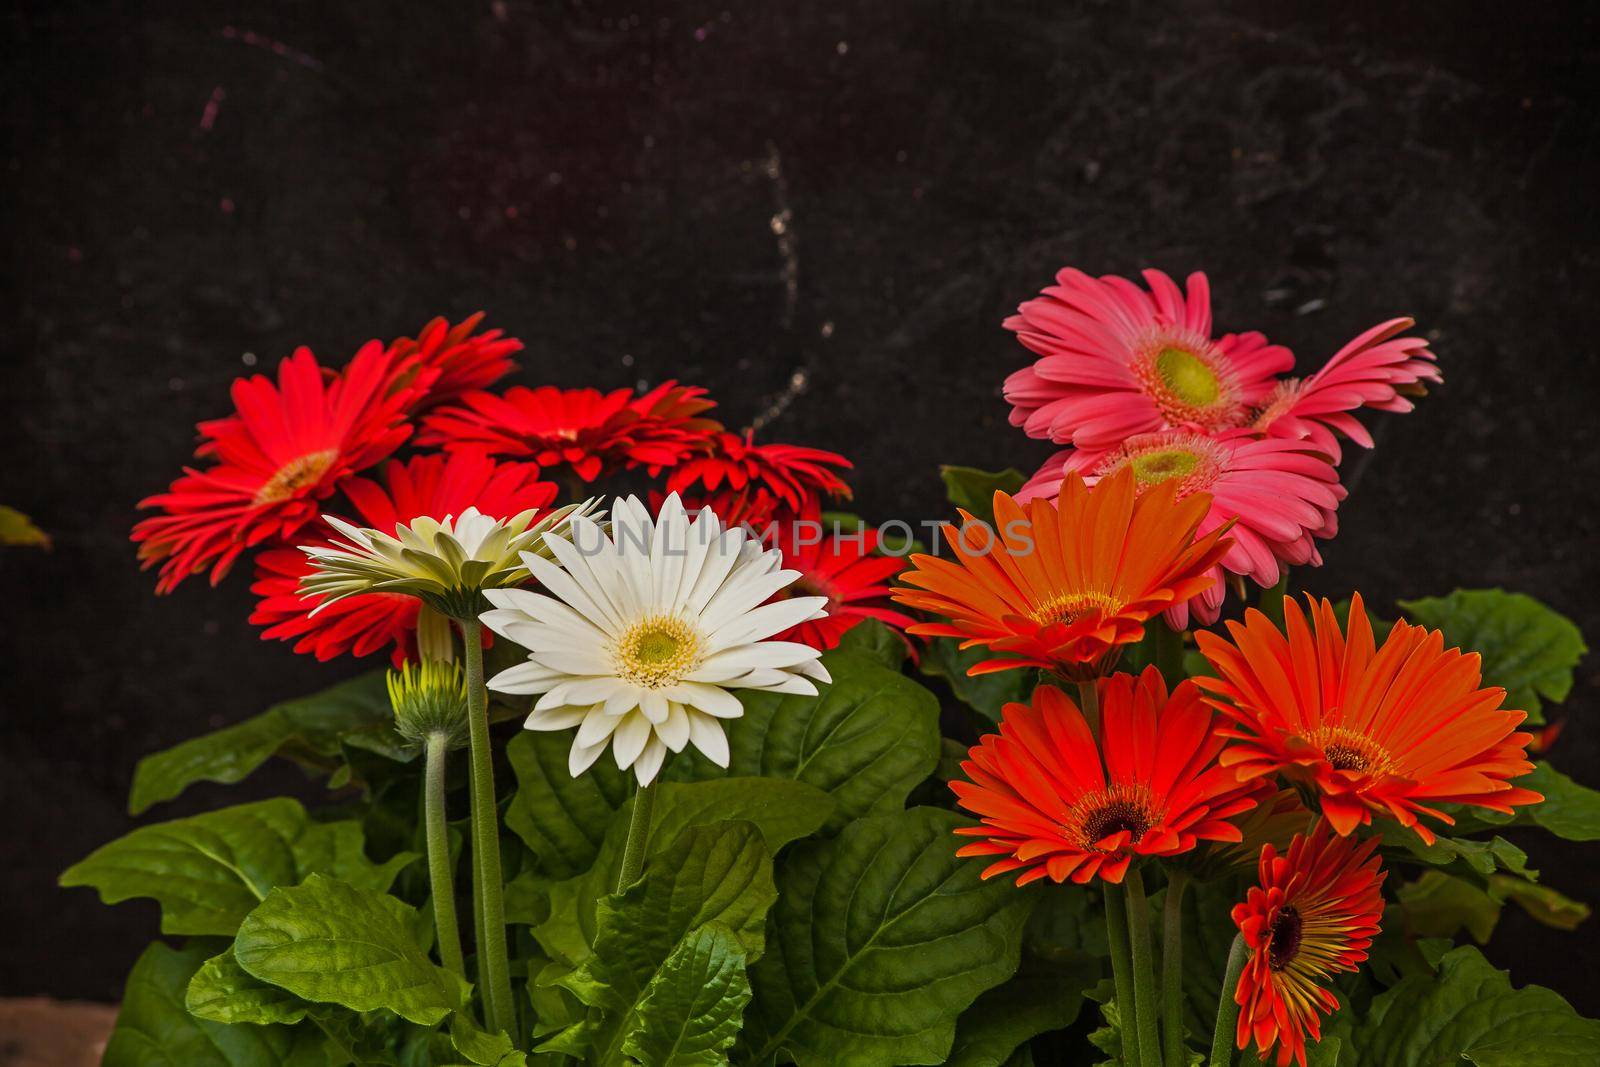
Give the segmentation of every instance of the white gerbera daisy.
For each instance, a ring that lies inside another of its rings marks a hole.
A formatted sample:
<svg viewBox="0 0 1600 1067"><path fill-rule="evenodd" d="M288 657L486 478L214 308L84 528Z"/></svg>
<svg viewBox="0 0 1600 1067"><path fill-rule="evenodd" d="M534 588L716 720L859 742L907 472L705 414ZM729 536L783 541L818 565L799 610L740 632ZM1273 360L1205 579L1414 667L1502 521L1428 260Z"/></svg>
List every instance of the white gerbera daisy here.
<svg viewBox="0 0 1600 1067"><path fill-rule="evenodd" d="M718 766L728 766L729 748L720 720L742 716L742 704L728 690L741 688L810 695L818 692L812 680L830 681L816 649L794 642L765 640L805 620L823 617L824 597L795 597L766 603L801 575L781 568L781 552L765 549L741 529L725 530L709 508L691 518L673 493L655 521L636 496L615 504L609 534L592 520L574 516L563 535L544 540L555 562L530 554L523 560L542 590L496 589L484 594L497 607L481 616L488 628L529 650L529 660L491 678L489 688L503 693L541 694L525 726L538 731L578 727L568 761L574 777L590 767L610 743L618 767L632 767L641 786L651 784L669 751L678 752L691 742Z"/></svg>

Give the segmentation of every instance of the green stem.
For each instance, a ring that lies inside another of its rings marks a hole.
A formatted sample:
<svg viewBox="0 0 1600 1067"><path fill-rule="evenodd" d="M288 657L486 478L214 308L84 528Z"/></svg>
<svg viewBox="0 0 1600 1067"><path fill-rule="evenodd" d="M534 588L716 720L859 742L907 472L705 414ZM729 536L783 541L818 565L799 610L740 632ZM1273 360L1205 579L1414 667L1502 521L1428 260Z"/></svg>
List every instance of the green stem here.
<svg viewBox="0 0 1600 1067"><path fill-rule="evenodd" d="M1094 678L1077 682L1080 710L1093 736L1098 740L1100 736L1100 719L1097 682Z"/></svg>
<svg viewBox="0 0 1600 1067"><path fill-rule="evenodd" d="M1219 997L1209 1067L1230 1067L1233 1061L1239 1006L1235 1000L1235 993L1248 953L1242 933L1235 936L1231 946Z"/></svg>
<svg viewBox="0 0 1600 1067"><path fill-rule="evenodd" d="M1130 866L1125 877L1127 908L1133 969L1134 1001L1136 1012L1138 1043L1142 1061L1149 1065L1161 1064L1161 1054L1157 1018L1158 1006L1149 918L1149 908L1141 873L1137 867ZM1123 1045L1127 1044L1125 1024Z"/></svg>
<svg viewBox="0 0 1600 1067"><path fill-rule="evenodd" d="M1162 963L1164 1056L1166 1067L1188 1067L1183 1014L1182 951L1182 901L1191 877L1187 873L1175 869L1170 871L1163 910L1163 942Z"/></svg>
<svg viewBox="0 0 1600 1067"><path fill-rule="evenodd" d="M433 734L426 740L424 808L428 866L439 955L444 966L465 978L466 974L457 920L452 866L446 822L446 761L448 753L448 738L442 734Z"/></svg>
<svg viewBox="0 0 1600 1067"><path fill-rule="evenodd" d="M1117 1007L1122 1039L1123 1060L1126 1067L1143 1067L1137 1042L1133 1039L1135 1012L1135 1001L1125 888L1107 882L1103 884L1103 896Z"/></svg>
<svg viewBox="0 0 1600 1067"><path fill-rule="evenodd" d="M621 892L638 880L642 872L647 846L653 811L656 784L653 780L650 785L641 787L636 791L616 891Z"/></svg>
<svg viewBox="0 0 1600 1067"><path fill-rule="evenodd" d="M504 917L503 882L498 836L498 819L488 721L481 638L481 624L475 616L459 618L463 637L470 737L470 782L475 894L479 940L477 948L479 984L485 1007L485 1024L490 1033L504 1032L514 1037L515 1011L512 999Z"/></svg>

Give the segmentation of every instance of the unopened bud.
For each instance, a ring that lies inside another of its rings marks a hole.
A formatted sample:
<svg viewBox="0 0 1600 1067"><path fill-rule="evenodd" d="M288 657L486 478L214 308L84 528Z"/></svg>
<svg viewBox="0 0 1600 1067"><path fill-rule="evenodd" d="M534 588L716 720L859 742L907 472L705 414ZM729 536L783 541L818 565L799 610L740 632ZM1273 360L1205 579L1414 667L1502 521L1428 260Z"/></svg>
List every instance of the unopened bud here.
<svg viewBox="0 0 1600 1067"><path fill-rule="evenodd" d="M441 736L449 748L465 745L467 733L467 694L463 672L457 664L435 660L427 660L420 664L406 663L399 671L391 670L387 676L388 690L398 732L407 740L419 744Z"/></svg>

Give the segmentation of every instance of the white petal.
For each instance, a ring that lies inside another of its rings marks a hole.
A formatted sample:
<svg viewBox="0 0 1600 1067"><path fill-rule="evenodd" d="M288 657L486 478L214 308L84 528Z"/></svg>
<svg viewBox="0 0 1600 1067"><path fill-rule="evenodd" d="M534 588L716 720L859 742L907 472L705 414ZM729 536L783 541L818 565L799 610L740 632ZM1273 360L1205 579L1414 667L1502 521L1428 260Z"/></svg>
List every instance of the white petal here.
<svg viewBox="0 0 1600 1067"><path fill-rule="evenodd" d="M668 700L659 690L650 689L644 691L639 705L642 713L651 724L659 724L665 721L668 715Z"/></svg>
<svg viewBox="0 0 1600 1067"><path fill-rule="evenodd" d="M746 613L710 635L707 642L717 650L730 645L757 641L781 632L813 616L816 611L827 604L825 597L797 597L764 605Z"/></svg>
<svg viewBox="0 0 1600 1067"><path fill-rule="evenodd" d="M681 704L675 702L670 705L667 719L656 727L656 735L672 752L681 752L690 739L689 714Z"/></svg>
<svg viewBox="0 0 1600 1067"><path fill-rule="evenodd" d="M581 746L575 741L569 752L569 774L575 779L589 769L605 750L607 744L603 743L591 746Z"/></svg>
<svg viewBox="0 0 1600 1067"><path fill-rule="evenodd" d="M721 718L740 718L744 713L744 707L737 698L721 687L687 682L681 682L666 692L671 700L691 706L706 714Z"/></svg>
<svg viewBox="0 0 1600 1067"><path fill-rule="evenodd" d="M635 713L618 719L606 717L607 721L618 724L612 739L613 755L619 769L627 769L640 755L653 735L651 724L642 714Z"/></svg>
<svg viewBox="0 0 1600 1067"><path fill-rule="evenodd" d="M729 765L730 756L725 733L719 721L711 717L690 711L689 716L690 738L697 749L718 766L725 768Z"/></svg>
<svg viewBox="0 0 1600 1067"><path fill-rule="evenodd" d="M552 673L537 663L528 662L516 665L499 672L487 681L487 687L497 692L516 695L543 693L559 680L560 676Z"/></svg>
<svg viewBox="0 0 1600 1067"><path fill-rule="evenodd" d="M581 723L589 710L581 707L564 707L546 712L536 711L529 715L524 725L526 729L545 732L568 729Z"/></svg>
<svg viewBox="0 0 1600 1067"><path fill-rule="evenodd" d="M605 715L599 707L586 709L586 714L578 730L575 740L575 744L586 746L604 744L625 720L619 717Z"/></svg>
<svg viewBox="0 0 1600 1067"><path fill-rule="evenodd" d="M663 764L666 754L666 747L658 738L652 737L639 757L634 764L635 774L641 787L651 784Z"/></svg>

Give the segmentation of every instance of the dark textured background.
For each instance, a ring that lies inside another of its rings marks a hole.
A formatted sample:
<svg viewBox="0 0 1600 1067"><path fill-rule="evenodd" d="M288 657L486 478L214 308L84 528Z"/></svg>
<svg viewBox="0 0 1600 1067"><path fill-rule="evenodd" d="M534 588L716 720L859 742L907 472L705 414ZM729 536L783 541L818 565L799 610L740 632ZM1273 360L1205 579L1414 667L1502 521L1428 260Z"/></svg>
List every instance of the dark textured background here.
<svg viewBox="0 0 1600 1067"><path fill-rule="evenodd" d="M1209 270L1223 328L1260 328L1316 364L1358 330L1394 313L1412 313L1435 341L1448 381L1410 417L1373 419L1380 447L1346 465L1353 492L1313 589L1339 595L1358 585L1383 609L1396 596L1499 583L1544 597L1600 640L1597 399L1596 110L1585 83L1597 40L1587 4L1005 4L949 2L822 4L407 3L354 0L336 4L28 4L8 14L6 203L15 299L4 324L0 499L33 514L57 539L54 552L0 554L0 993L113 997L156 915L140 903L106 910L89 891L53 888L59 869L130 825L123 806L135 758L327 682L337 672L256 638L241 574L214 592L197 580L158 600L125 539L137 498L166 485L190 452L192 422L223 410L230 379L305 342L336 363L367 338L411 332L430 315L478 310L527 341L522 381L613 386L676 376L711 387L736 426L767 407L799 370L810 383L774 424L772 436L843 450L856 459L859 510L873 519L941 513L935 461L1031 467L1049 451L1007 427L998 384L1023 356L997 323L1065 262L1094 271ZM1509 909L1490 951L1522 981L1545 981L1600 1015L1594 938L1546 932ZM1596 659L1584 666L1556 762L1600 786ZM1600 902L1600 847L1524 841L1560 887ZM167 818L293 783L274 771L240 792L204 787L155 814ZM789 261L770 220L791 209Z"/></svg>

